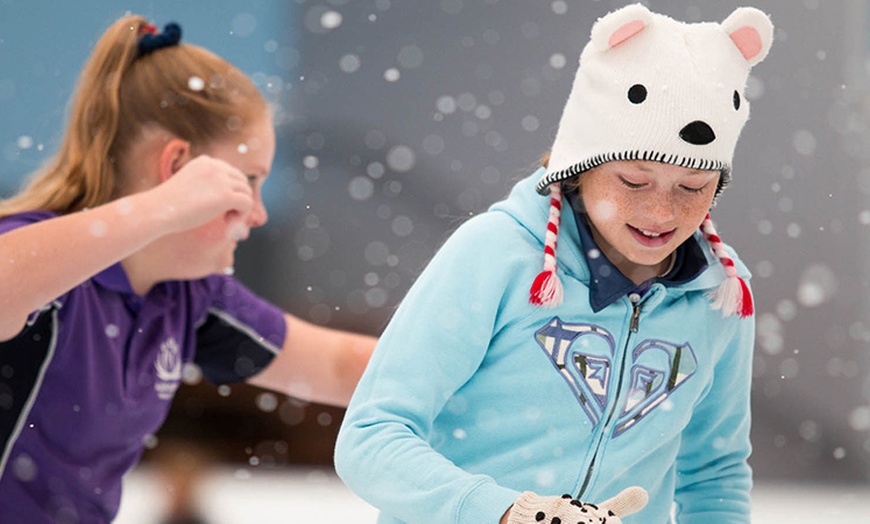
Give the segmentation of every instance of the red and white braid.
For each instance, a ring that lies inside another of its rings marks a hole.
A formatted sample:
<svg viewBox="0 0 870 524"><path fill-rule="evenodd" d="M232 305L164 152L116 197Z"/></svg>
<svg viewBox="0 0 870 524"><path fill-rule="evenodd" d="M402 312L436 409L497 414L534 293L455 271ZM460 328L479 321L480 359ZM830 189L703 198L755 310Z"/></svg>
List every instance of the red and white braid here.
<svg viewBox="0 0 870 524"><path fill-rule="evenodd" d="M561 198L561 184L557 182L549 185L550 199L550 206L545 243L545 252L543 270L535 279L530 290L530 303L540 306L549 307L555 307L562 303L563 297L563 288L557 273L556 248L560 225L561 209L562 205Z"/></svg>
<svg viewBox="0 0 870 524"><path fill-rule="evenodd" d="M714 254L723 265L727 278L720 286L717 291L711 294L712 304L712 309L721 309L723 316L728 316L738 313L742 319L752 315L754 311L751 294L745 281L738 276L735 264L727 252L713 224L709 212L701 225L701 230L711 247Z"/></svg>

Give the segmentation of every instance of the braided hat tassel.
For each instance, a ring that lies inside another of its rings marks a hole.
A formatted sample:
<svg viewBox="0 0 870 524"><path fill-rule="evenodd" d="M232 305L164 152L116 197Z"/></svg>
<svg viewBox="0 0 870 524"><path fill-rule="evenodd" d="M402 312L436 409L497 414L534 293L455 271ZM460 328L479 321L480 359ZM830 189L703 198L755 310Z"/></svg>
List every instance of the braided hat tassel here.
<svg viewBox="0 0 870 524"><path fill-rule="evenodd" d="M738 313L742 319L754 314L752 298L748 286L744 280L738 276L734 262L730 257L725 249L708 213L701 225L701 230L711 247L714 254L722 263L727 276L726 280L721 284L717 291L711 294L713 303L711 307L722 311L723 316L728 316Z"/></svg>
<svg viewBox="0 0 870 524"><path fill-rule="evenodd" d="M561 187L559 182L549 185L550 199L550 209L545 240L545 251L543 271L535 278L530 290L530 303L538 306L555 307L563 302L563 290L561 282L557 274L556 249L561 217Z"/></svg>

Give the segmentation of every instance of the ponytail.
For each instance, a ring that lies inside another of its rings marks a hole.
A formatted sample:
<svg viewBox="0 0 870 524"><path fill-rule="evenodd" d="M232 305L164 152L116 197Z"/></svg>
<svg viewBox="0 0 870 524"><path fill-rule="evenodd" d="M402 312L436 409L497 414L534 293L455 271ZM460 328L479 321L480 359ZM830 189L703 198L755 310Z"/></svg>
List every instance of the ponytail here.
<svg viewBox="0 0 870 524"><path fill-rule="evenodd" d="M57 154L33 175L20 193L0 203L0 218L21 212L40 209L65 214L104 204L121 195L120 162L147 126L157 126L178 137L188 141L195 147L227 137L261 116L267 107L266 102L248 77L223 59L200 47L182 43L140 54L140 38L155 30L144 17L133 15L119 19L101 36L81 73L69 110L69 121ZM195 76L204 84L195 89L189 85Z"/></svg>

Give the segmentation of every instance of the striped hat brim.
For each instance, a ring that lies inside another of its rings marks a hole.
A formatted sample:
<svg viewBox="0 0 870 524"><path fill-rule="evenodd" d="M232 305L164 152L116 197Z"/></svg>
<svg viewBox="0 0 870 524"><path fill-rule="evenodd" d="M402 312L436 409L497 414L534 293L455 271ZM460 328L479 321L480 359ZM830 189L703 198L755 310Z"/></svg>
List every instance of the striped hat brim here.
<svg viewBox="0 0 870 524"><path fill-rule="evenodd" d="M723 175L719 185L718 191L722 191L730 179L731 166L723 161L687 157L651 151L642 151L636 150L601 154L577 163L563 169L546 173L537 183L536 190L539 194L546 195L548 185L566 180L607 162L616 161L629 161L633 160L652 161L670 164L691 169L720 171Z"/></svg>

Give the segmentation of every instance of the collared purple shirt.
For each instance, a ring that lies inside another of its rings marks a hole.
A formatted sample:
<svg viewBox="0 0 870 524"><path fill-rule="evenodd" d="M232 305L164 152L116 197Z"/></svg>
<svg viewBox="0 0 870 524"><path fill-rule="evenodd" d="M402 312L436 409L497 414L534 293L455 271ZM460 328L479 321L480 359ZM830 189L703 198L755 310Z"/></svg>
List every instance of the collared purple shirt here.
<svg viewBox="0 0 870 524"><path fill-rule="evenodd" d="M265 368L283 345L286 327L282 310L256 296L230 276L214 276L192 281L169 281L158 284L144 297L134 293L121 265L116 263L29 316L27 326L13 339L0 343L0 519L3 523L110 522L119 510L122 477L139 460L145 439L156 432L165 419L186 363L196 363L206 378L218 384L245 380ZM30 212L0 220L0 234L57 215L47 212Z"/></svg>

